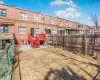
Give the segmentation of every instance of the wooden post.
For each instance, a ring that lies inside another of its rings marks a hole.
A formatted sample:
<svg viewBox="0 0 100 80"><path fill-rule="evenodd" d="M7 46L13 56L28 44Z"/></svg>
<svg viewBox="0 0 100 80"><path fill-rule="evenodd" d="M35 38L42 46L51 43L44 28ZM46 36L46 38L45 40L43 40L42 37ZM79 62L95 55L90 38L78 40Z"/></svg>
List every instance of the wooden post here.
<svg viewBox="0 0 100 80"><path fill-rule="evenodd" d="M58 37L56 35L56 47L58 47Z"/></svg>
<svg viewBox="0 0 100 80"><path fill-rule="evenodd" d="M87 40L86 33L84 37L85 39L85 53L87 56Z"/></svg>
<svg viewBox="0 0 100 80"><path fill-rule="evenodd" d="M92 52L94 54L95 42L95 34L94 32L93 38L92 47L93 45Z"/></svg>
<svg viewBox="0 0 100 80"><path fill-rule="evenodd" d="M63 50L65 46L65 44L64 46L65 42L64 37L63 35Z"/></svg>
<svg viewBox="0 0 100 80"><path fill-rule="evenodd" d="M52 34L52 46L54 46L54 39L53 41L54 36Z"/></svg>

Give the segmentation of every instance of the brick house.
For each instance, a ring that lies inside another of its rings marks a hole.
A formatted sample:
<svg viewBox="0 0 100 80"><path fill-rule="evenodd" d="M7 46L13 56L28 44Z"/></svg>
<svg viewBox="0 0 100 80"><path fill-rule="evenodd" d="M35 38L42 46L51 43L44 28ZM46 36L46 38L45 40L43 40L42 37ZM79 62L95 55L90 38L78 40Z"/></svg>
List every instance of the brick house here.
<svg viewBox="0 0 100 80"><path fill-rule="evenodd" d="M17 39L21 40L22 44L26 43L27 45L27 34L31 34L32 38L33 37L37 34L55 34L64 35L71 34L75 34L79 31L84 30L82 31L87 30L88 30L88 26L86 25L80 25L79 23L70 21L68 20L63 19L56 17L50 16L43 14L39 13L26 10L14 7L15 6L4 5L6 4L0 4L0 32L3 32L14 33L17 38Z"/></svg>

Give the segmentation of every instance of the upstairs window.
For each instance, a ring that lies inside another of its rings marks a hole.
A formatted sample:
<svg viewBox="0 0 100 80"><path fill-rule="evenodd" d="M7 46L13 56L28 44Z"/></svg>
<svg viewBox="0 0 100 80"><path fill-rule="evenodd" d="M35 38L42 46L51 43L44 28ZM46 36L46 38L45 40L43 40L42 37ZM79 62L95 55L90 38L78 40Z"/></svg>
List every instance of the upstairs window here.
<svg viewBox="0 0 100 80"><path fill-rule="evenodd" d="M63 22L61 20L60 25L60 26L64 26Z"/></svg>
<svg viewBox="0 0 100 80"><path fill-rule="evenodd" d="M20 20L27 20L27 14L25 13L20 13Z"/></svg>
<svg viewBox="0 0 100 80"><path fill-rule="evenodd" d="M49 21L51 22L49 23L54 24L54 21L52 20Z"/></svg>
<svg viewBox="0 0 100 80"><path fill-rule="evenodd" d="M26 28L24 27L19 27L19 34L26 34Z"/></svg>
<svg viewBox="0 0 100 80"><path fill-rule="evenodd" d="M70 27L72 27L72 23L70 21L69 26Z"/></svg>
<svg viewBox="0 0 100 80"><path fill-rule="evenodd" d="M74 28L76 28L76 25L74 23Z"/></svg>
<svg viewBox="0 0 100 80"><path fill-rule="evenodd" d="M82 25L78 25L79 29L81 26Z"/></svg>
<svg viewBox="0 0 100 80"><path fill-rule="evenodd" d="M67 21L66 23L67 27L69 24Z"/></svg>
<svg viewBox="0 0 100 80"><path fill-rule="evenodd" d="M38 16L34 16L34 20L38 21Z"/></svg>
<svg viewBox="0 0 100 80"><path fill-rule="evenodd" d="M71 23L69 22L67 22L66 25L67 27L71 27Z"/></svg>
<svg viewBox="0 0 100 80"><path fill-rule="evenodd" d="M44 16L42 19L43 22L46 22L46 18Z"/></svg>
<svg viewBox="0 0 100 80"><path fill-rule="evenodd" d="M84 28L84 25L82 25L82 28Z"/></svg>
<svg viewBox="0 0 100 80"><path fill-rule="evenodd" d="M2 16L6 17L6 9L1 9L0 7L0 16Z"/></svg>

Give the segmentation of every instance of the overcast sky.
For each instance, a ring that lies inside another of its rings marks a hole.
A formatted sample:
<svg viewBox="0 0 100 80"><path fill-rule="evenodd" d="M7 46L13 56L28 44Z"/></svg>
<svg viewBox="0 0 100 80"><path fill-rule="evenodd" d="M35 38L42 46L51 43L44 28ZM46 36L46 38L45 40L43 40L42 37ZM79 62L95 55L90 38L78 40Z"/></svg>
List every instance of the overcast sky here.
<svg viewBox="0 0 100 80"><path fill-rule="evenodd" d="M52 16L57 16L62 18L71 20L77 22L79 22L83 24L89 24L90 26L91 22L91 14L97 14L99 17L100 10L100 6L99 8L100 3L92 3L88 1L90 0L0 0L0 2L6 4L11 5L15 5L16 7L25 9L35 11L35 12L39 12Z"/></svg>

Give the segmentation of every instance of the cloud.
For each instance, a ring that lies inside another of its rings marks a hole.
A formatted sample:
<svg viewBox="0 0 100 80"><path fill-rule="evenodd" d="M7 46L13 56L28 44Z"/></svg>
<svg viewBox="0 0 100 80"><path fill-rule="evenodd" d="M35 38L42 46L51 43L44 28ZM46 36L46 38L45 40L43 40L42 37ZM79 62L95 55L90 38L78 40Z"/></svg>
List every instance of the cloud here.
<svg viewBox="0 0 100 80"><path fill-rule="evenodd" d="M56 0L53 2L51 2L51 5L64 5L64 4L75 7L76 6L74 2L71 0Z"/></svg>
<svg viewBox="0 0 100 80"><path fill-rule="evenodd" d="M4 2L2 1L0 1L0 4L4 4Z"/></svg>
<svg viewBox="0 0 100 80"><path fill-rule="evenodd" d="M66 18L70 17L73 18L77 18L81 16L81 13L76 10L75 8L70 7L68 8L64 9L66 10L59 10L55 11L56 15L57 16L62 18Z"/></svg>

